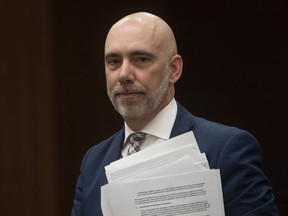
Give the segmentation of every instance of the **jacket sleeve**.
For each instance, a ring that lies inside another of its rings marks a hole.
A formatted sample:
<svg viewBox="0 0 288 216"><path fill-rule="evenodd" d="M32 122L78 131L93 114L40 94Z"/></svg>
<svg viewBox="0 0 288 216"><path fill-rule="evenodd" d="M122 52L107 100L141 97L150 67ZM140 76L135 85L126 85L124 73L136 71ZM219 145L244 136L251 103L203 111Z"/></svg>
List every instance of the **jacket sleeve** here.
<svg viewBox="0 0 288 216"><path fill-rule="evenodd" d="M82 187L81 174L78 178L78 179L76 187L74 200L73 204L72 211L71 215L74 216L81 216L83 215L83 211L82 202L83 204L82 197Z"/></svg>
<svg viewBox="0 0 288 216"><path fill-rule="evenodd" d="M223 188L223 192L226 216L279 216L278 212L274 202L274 197L271 185L264 172L262 161L262 155L260 147L256 138L249 133L241 130L228 139L220 153L217 167L220 167L221 176Z"/></svg>
<svg viewBox="0 0 288 216"><path fill-rule="evenodd" d="M71 216L82 216L84 215L83 196L84 191L83 183L84 185L84 180L85 164L93 148L93 147L86 152L82 160L80 171L80 175L78 177L76 186L74 199L71 214Z"/></svg>

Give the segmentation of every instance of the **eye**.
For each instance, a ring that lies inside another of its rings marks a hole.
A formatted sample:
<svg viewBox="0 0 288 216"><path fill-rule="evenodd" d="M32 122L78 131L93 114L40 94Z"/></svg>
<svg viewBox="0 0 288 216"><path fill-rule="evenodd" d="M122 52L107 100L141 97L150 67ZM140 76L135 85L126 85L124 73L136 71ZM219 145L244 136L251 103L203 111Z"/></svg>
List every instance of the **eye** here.
<svg viewBox="0 0 288 216"><path fill-rule="evenodd" d="M120 58L112 57L106 59L106 64L112 65L119 64L121 62Z"/></svg>
<svg viewBox="0 0 288 216"><path fill-rule="evenodd" d="M139 57L135 60L138 62L145 62L149 60L147 57L146 57L140 56L142 57Z"/></svg>
<svg viewBox="0 0 288 216"><path fill-rule="evenodd" d="M105 62L107 67L110 69L116 69L120 64L121 66L122 61L121 58L117 57L108 57Z"/></svg>
<svg viewBox="0 0 288 216"><path fill-rule="evenodd" d="M151 58L150 58L147 56L137 56L135 59L136 64L146 64L150 62L151 62Z"/></svg>

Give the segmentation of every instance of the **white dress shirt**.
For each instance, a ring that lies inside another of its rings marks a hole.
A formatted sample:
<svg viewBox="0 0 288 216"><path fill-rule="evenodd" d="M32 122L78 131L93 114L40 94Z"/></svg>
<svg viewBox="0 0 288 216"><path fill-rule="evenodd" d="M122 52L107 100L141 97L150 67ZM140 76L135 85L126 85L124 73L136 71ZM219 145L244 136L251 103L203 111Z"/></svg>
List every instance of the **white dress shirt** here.
<svg viewBox="0 0 288 216"><path fill-rule="evenodd" d="M169 139L172 129L176 117L177 111L177 104L174 98L173 98L169 104L162 110L160 111L152 121L140 131L146 133L146 137L144 142L141 145L140 150L147 148L153 144L154 145ZM128 147L124 145L127 139L130 134L136 132L134 131L128 127L126 123L124 123L125 125L125 137L123 145L122 153L122 157L128 156L127 155Z"/></svg>

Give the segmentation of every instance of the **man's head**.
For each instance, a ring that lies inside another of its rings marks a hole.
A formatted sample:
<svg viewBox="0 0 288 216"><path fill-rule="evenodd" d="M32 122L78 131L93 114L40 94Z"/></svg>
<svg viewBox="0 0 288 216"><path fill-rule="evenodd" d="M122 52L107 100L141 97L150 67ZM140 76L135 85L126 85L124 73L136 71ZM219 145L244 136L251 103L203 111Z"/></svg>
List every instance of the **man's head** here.
<svg viewBox="0 0 288 216"><path fill-rule="evenodd" d="M166 22L160 18L152 14L144 12L138 12L124 17L112 26L107 36L105 46L105 69L107 85L107 92L111 101L115 108L121 115L129 126L135 130L140 130L156 116L171 100L174 96L175 92L174 87L175 82L180 78L182 70L182 60L181 56L177 54L177 47L173 32Z"/></svg>

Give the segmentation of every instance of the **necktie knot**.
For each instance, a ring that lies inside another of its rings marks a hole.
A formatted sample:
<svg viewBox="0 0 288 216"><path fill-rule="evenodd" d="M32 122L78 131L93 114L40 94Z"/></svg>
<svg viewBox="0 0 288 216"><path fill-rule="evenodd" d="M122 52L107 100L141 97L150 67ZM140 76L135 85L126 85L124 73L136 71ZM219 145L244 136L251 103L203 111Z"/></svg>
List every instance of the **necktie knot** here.
<svg viewBox="0 0 288 216"><path fill-rule="evenodd" d="M143 142L146 135L145 133L141 132L138 132L130 134L127 140L128 150L128 155L130 155L134 153L139 151L140 150L140 146Z"/></svg>

